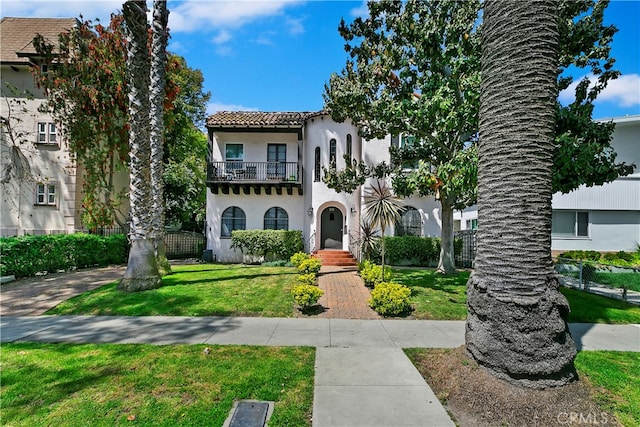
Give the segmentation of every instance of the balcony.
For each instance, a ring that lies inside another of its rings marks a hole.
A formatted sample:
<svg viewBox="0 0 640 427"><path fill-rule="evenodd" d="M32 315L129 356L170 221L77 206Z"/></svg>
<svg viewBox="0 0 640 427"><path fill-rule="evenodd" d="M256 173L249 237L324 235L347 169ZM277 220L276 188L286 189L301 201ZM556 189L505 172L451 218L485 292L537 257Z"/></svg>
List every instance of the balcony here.
<svg viewBox="0 0 640 427"><path fill-rule="evenodd" d="M302 195L301 167L295 162L252 162L227 161L223 162L209 162L207 169L207 185L215 195L220 193L227 194L240 194L240 190L247 195L251 194L251 189L254 189L255 194L262 194L263 189L268 196L275 190L277 195L281 195L283 188L290 196L296 188L298 195Z"/></svg>

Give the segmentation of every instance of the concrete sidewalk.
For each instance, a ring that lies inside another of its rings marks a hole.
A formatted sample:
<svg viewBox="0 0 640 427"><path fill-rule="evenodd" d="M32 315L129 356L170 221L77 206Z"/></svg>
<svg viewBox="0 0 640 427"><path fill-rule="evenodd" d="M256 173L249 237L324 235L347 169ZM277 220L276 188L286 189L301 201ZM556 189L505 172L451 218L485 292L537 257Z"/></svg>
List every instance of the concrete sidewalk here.
<svg viewBox="0 0 640 427"><path fill-rule="evenodd" d="M135 317L113 316L32 316L12 317L2 316L0 320L0 342L134 343L157 344L235 344L281 346L316 346L315 382L313 410L313 423L314 427L337 426L453 426L451 419L432 391L401 349L408 347L441 348L454 348L464 344L465 321L312 319L288 318L222 317ZM640 351L640 325L572 324L570 328L579 350L599 350Z"/></svg>

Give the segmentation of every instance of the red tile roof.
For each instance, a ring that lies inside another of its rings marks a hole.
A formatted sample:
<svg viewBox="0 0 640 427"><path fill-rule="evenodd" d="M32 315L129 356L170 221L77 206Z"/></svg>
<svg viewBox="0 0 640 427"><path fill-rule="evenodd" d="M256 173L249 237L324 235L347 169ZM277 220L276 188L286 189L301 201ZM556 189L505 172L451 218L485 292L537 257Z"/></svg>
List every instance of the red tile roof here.
<svg viewBox="0 0 640 427"><path fill-rule="evenodd" d="M0 62L9 63L29 63L29 59L18 55L35 54L35 49L32 43L33 39L37 33L41 34L46 39L55 44L57 43L58 36L61 32L70 30L77 22L75 18L26 18L4 17L0 22Z"/></svg>
<svg viewBox="0 0 640 427"><path fill-rule="evenodd" d="M266 112L244 111L220 111L208 117L206 123L207 127L216 128L272 128L276 127L301 128L307 118L318 115L318 112Z"/></svg>

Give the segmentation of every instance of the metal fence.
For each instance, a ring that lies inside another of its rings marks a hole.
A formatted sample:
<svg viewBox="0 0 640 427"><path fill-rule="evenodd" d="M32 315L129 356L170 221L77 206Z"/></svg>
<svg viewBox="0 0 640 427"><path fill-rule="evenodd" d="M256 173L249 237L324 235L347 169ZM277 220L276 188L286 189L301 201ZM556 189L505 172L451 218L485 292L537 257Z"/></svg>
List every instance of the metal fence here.
<svg viewBox="0 0 640 427"><path fill-rule="evenodd" d="M627 300L627 292L629 288L637 289L640 285L640 269L608 265L590 261L578 260L563 258L558 258L554 260L554 267L556 272L562 285L579 289L586 290L599 287L605 287L619 289L622 299Z"/></svg>
<svg viewBox="0 0 640 427"><path fill-rule="evenodd" d="M476 230L464 230L455 232L454 239L462 242L453 245L458 249L455 254L455 265L459 268L473 268L476 254L477 243L476 236Z"/></svg>

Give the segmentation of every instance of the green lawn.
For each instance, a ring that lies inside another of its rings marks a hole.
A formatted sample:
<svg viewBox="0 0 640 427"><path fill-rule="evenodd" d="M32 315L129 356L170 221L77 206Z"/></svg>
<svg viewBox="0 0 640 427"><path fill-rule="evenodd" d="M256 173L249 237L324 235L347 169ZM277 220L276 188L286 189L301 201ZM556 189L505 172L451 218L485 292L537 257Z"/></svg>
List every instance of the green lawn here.
<svg viewBox="0 0 640 427"><path fill-rule="evenodd" d="M640 292L640 273L630 272L621 273L605 272L596 272L592 282L617 288L624 288L635 291Z"/></svg>
<svg viewBox="0 0 640 427"><path fill-rule="evenodd" d="M461 320L466 318L466 283L470 273L466 271L461 271L455 276L444 276L436 274L434 269L401 269L395 268L393 280L406 285L412 289L412 304L414 308L412 316L418 319L451 320ZM561 292L568 298L571 309L568 321L573 322L596 323L640 323L640 307L617 300L562 287Z"/></svg>
<svg viewBox="0 0 640 427"><path fill-rule="evenodd" d="M173 274L163 277L163 286L157 289L136 293L125 293L117 291L114 283L80 295L62 303L45 314L62 315L78 314L87 315L134 315L141 316L160 315L201 316L222 315L280 317L289 317L293 315L294 302L289 290L296 284L297 271L290 267L271 267L236 265L204 264L172 266Z"/></svg>
<svg viewBox="0 0 640 427"><path fill-rule="evenodd" d="M2 424L14 426L109 426L120 425L167 426L222 425L237 398L275 401L275 408L269 426L309 426L312 408L315 352L313 348L226 346L210 346L210 354L203 353L204 345L181 346L38 344L3 344L0 358L2 365L2 387L0 391L2 406Z"/></svg>
<svg viewBox="0 0 640 427"><path fill-rule="evenodd" d="M579 352L574 363L581 377L586 377L596 390L596 399L605 409L612 411L624 426L640 426L640 353L632 352L597 351Z"/></svg>

